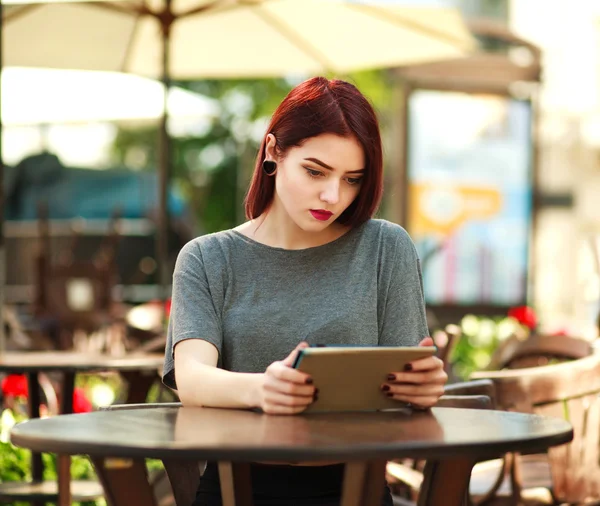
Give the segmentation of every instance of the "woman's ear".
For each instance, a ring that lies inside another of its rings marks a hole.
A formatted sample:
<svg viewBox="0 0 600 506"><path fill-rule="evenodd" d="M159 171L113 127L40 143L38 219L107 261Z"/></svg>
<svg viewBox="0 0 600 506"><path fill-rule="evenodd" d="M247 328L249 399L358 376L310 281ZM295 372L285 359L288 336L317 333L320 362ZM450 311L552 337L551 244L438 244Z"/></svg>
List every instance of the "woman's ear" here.
<svg viewBox="0 0 600 506"><path fill-rule="evenodd" d="M265 153L265 159L277 162L278 161L277 154L277 150L276 148L277 144L275 136L273 134L269 133L266 138Z"/></svg>

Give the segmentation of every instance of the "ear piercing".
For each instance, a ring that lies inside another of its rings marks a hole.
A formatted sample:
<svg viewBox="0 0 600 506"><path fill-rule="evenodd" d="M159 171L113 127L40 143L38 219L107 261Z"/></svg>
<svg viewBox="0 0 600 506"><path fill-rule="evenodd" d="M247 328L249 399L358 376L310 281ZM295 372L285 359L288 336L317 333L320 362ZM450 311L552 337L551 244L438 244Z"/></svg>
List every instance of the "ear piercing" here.
<svg viewBox="0 0 600 506"><path fill-rule="evenodd" d="M269 160L264 160L262 165L263 169L264 172L269 176L271 176L276 172L277 166L276 162Z"/></svg>

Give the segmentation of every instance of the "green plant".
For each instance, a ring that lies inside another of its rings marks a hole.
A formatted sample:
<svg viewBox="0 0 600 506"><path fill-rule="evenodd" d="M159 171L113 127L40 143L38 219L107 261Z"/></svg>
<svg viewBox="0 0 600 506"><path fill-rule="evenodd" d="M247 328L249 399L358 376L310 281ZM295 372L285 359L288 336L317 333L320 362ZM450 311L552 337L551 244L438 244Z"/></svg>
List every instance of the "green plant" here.
<svg viewBox="0 0 600 506"><path fill-rule="evenodd" d="M460 378L466 380L474 371L484 369L489 363L492 355L501 341L505 340L516 332L522 332L524 328L512 317L494 317L467 315L460 322L462 336L455 347L451 360L455 374Z"/></svg>

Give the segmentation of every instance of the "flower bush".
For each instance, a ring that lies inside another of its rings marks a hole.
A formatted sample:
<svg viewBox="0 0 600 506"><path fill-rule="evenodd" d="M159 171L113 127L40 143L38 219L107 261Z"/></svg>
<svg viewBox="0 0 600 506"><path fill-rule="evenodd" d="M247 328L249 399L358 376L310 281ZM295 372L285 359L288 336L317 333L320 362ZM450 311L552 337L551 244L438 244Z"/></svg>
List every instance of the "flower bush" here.
<svg viewBox="0 0 600 506"><path fill-rule="evenodd" d="M12 374L7 376L2 380L1 387L3 397L19 397L28 398L28 388L27 379L25 375Z"/></svg>

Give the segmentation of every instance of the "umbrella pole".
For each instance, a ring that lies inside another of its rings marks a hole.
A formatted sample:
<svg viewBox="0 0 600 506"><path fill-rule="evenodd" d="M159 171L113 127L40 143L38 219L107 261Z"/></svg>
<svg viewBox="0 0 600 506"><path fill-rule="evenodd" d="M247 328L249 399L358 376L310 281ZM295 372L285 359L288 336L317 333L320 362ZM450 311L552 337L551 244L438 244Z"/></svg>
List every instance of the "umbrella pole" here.
<svg viewBox="0 0 600 506"><path fill-rule="evenodd" d="M5 271L5 251L4 228L4 206L5 202L4 189L4 167L2 147L2 134L3 130L1 116L0 110L0 194L1 198L0 203L0 355L6 350L6 342L4 324L4 307L6 282ZM3 9L2 0L0 0L0 80L1 80L3 64L3 52L4 48L3 41Z"/></svg>
<svg viewBox="0 0 600 506"><path fill-rule="evenodd" d="M171 8L171 0L165 0L165 7L164 16L160 21L162 25L162 81L164 88L163 114L161 120L159 133L158 182L159 202L157 221L157 235L156 250L159 291L159 298L163 303L169 297L169 246L168 242L169 226L168 189L170 176L171 158L171 140L169 136L167 124L169 115L168 106L168 97L171 84L170 69L170 30L172 21Z"/></svg>

